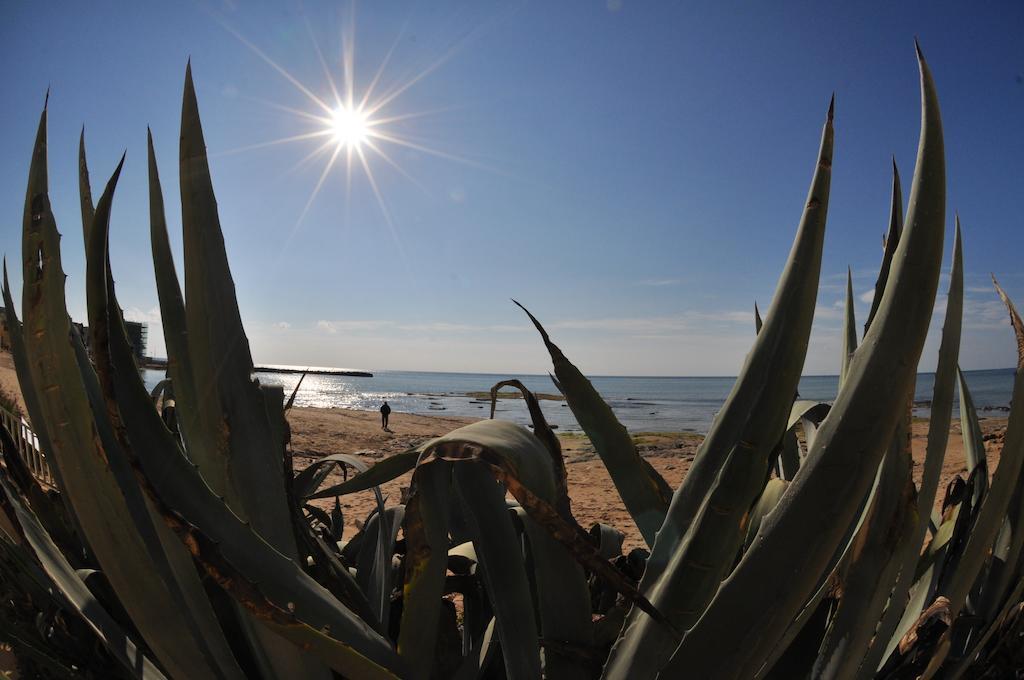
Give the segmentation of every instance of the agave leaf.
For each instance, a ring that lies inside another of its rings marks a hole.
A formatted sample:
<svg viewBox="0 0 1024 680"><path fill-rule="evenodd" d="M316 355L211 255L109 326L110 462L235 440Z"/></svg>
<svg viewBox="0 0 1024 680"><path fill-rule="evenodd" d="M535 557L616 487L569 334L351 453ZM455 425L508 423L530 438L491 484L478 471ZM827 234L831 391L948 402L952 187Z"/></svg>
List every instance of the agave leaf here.
<svg viewBox="0 0 1024 680"><path fill-rule="evenodd" d="M794 479L799 470L800 462L800 445L794 430L788 430L784 435L779 447L777 471L780 477L788 482Z"/></svg>
<svg viewBox="0 0 1024 680"><path fill-rule="evenodd" d="M241 602L275 641L274 632L311 653L305 656L292 646L283 647L304 665L311 659L320 659L343 673L361 677L393 677L400 663L387 642L302 571L293 560L277 551L240 519L210 490L196 468L180 454L177 444L148 399L147 392L134 365L130 345L114 298L104 304L106 333L99 335L94 350L98 365L109 365L108 377L102 384L109 410L116 411L124 429L122 445L135 470L137 479L168 525L172 528L214 581ZM106 244L106 222L98 219L94 222L92 236L95 243ZM257 651L271 650L274 666L289 659L270 645ZM103 262L97 245L89 264ZM94 293L102 289L92 280Z"/></svg>
<svg viewBox="0 0 1024 680"><path fill-rule="evenodd" d="M504 421L488 420L475 422L421 445L424 459L434 457L451 462L482 461L489 465L493 476L500 481L532 518L573 555L574 559L658 622L671 628L667 620L644 598L621 572L602 558L584 530L576 524L571 524L545 499L553 494L552 481L537 473L539 469L531 463L539 456L543 455L541 442L531 433L518 425Z"/></svg>
<svg viewBox="0 0 1024 680"><path fill-rule="evenodd" d="M891 194L890 217L888 231L883 243L883 258L876 281L871 307L867 318L865 322L864 333L866 335L878 311L888 279L893 258L903 231L903 220L902 193L899 174L895 159L893 157L892 162L893 173Z"/></svg>
<svg viewBox="0 0 1024 680"><path fill-rule="evenodd" d="M725 460L740 441L756 442L757 451L774 446L788 427L784 424L796 393L812 320L823 239L831 167L833 103L830 103L814 175L796 237L766 321L727 399L699 450L690 471L675 494L665 523L659 531L659 542L652 551L642 585L645 589L657 579L694 519ZM777 417L776 412L782 410L785 415Z"/></svg>
<svg viewBox="0 0 1024 680"><path fill-rule="evenodd" d="M93 204L88 170L85 152L84 125L80 134L79 147L79 177L80 201L84 241L85 248L88 248L90 237L90 231L94 216L94 208Z"/></svg>
<svg viewBox="0 0 1024 680"><path fill-rule="evenodd" d="M902 413L900 406L913 381L931 317L940 270L945 209L945 174L941 124L933 81L919 51L922 98L922 132L906 227L893 260L894 264L877 315L862 346L854 355L847 381L818 432L804 465L774 512L765 519L753 543L674 654L662 673L665 678L685 672L695 677L734 677L747 667L757 668L811 595L854 519ZM713 647L716 655L706 654Z"/></svg>
<svg viewBox="0 0 1024 680"><path fill-rule="evenodd" d="M207 386L199 396L198 408L213 412L220 420L216 445L220 465L226 470L223 491L228 503L285 555L295 555L295 547L283 488L280 483L282 452L273 440L270 424L265 414L264 396L251 378L253 366L235 295L219 221L190 66L187 70L182 109L180 157L180 175L185 254L185 285L187 340L196 384ZM197 461L201 468L206 476L205 461ZM232 462L235 455L243 457L236 463Z"/></svg>
<svg viewBox="0 0 1024 680"><path fill-rule="evenodd" d="M315 520L319 522L325 527L331 527L332 523L331 515L320 508L307 503L303 509L311 515Z"/></svg>
<svg viewBox="0 0 1024 680"><path fill-rule="evenodd" d="M848 275L846 293L842 356L839 381L840 388L845 381L851 357L857 346L857 336L853 295L852 272L848 267Z"/></svg>
<svg viewBox="0 0 1024 680"><path fill-rule="evenodd" d="M25 342L22 325L18 318L15 306L11 295L7 271L6 258L3 260L3 298L12 356L18 380L19 388L25 403L29 421L38 441L40 450L47 459L49 472L59 490L64 488L59 469L53 459L53 449L49 432L42 409L40 396L34 384L25 347ZM64 509L63 513L73 527L79 548L77 557L81 558L83 554L90 552L86 537L70 504L67 494L60 492L59 497Z"/></svg>
<svg viewBox="0 0 1024 680"><path fill-rule="evenodd" d="M484 677L484 673L496 652L497 645L494 640L495 634L495 619L491 617L480 638L465 657L462 665L453 677L456 680L473 680Z"/></svg>
<svg viewBox="0 0 1024 680"><path fill-rule="evenodd" d="M367 538L373 537L372 541L365 541L357 558L357 582L374 609L376 617L381 623L382 630L388 630L393 586L393 576L392 559L399 530L404 519L404 506L399 505L374 513L364 528Z"/></svg>
<svg viewBox="0 0 1024 680"><path fill-rule="evenodd" d="M56 465L69 501L100 566L123 601L134 623L169 673L197 677L241 676L222 638L200 636L201 607L182 607L181 583L172 577L159 532L117 449L101 403L89 398L97 378L85 358L76 331L71 327L65 305L58 234L48 199L46 175L46 111L42 114L30 173L23 234L25 332L35 340L25 345L34 385L38 385L43 419L54 428L49 432ZM125 552L138 556L135 562L123 560Z"/></svg>
<svg viewBox="0 0 1024 680"><path fill-rule="evenodd" d="M875 626L885 606L902 565L899 558L902 546L916 534L915 527L918 523L916 489L911 476L912 458L910 448L910 399L909 394L905 420L899 425L881 466L878 483L865 520L856 534L849 559L842 567L841 595L811 673L812 678L849 678L857 669L874 633Z"/></svg>
<svg viewBox="0 0 1024 680"><path fill-rule="evenodd" d="M932 407L921 486L918 495L916 511L916 528L903 544L897 557L899 573L893 588L889 606L881 618L873 641L865 655L858 674L861 679L871 677L906 631L900 629L908 593L912 585L921 545L926 536L947 446L953 395L953 383L961 337L963 301L963 263L961 233L958 218L956 224L950 279L946 310L933 389Z"/></svg>
<svg viewBox="0 0 1024 680"><path fill-rule="evenodd" d="M344 521L344 515L340 504L340 500L336 497L334 506L330 515L330 527L332 540L336 542L341 540L343 535Z"/></svg>
<svg viewBox="0 0 1024 680"><path fill-rule="evenodd" d="M1009 418L999 465L994 473L989 491L984 497L955 573L940 589L939 595L947 599L950 619L956 620L994 542L1001 523L1006 515L1012 495L1020 482L1021 468L1024 461L1024 401L1024 325L1013 304L993 278L998 294L1008 309L1018 346L1018 361ZM924 677L932 677L950 652L951 635L948 629L939 640Z"/></svg>
<svg viewBox="0 0 1024 680"><path fill-rule="evenodd" d="M793 664L798 666L800 675L810 675L814 658L802 659L816 655L827 631L835 599L845 568L853 557L855 541L868 517L881 476L880 468L872 488L862 499L857 512L857 519L848 529L828 564L827 568L822 571L813 595L805 602L797 616L789 623L771 651L758 668L754 666L744 669L743 673L759 678L778 679L791 677Z"/></svg>
<svg viewBox="0 0 1024 680"><path fill-rule="evenodd" d="M345 494L312 495L316 488L313 483L324 471L329 472L340 464L348 465L359 473L353 479L362 477L375 467L367 465L363 459L351 454L340 453L324 456L314 461L296 476L295 481L297 494L302 498L320 498ZM374 489L378 513L384 511L384 499L378 483L369 482L363 489Z"/></svg>
<svg viewBox="0 0 1024 680"><path fill-rule="evenodd" d="M625 506L647 544L652 547L658 530L664 519L671 495L671 489L660 475L640 456L629 434L591 383L566 357L552 341L540 323L525 307L514 301L528 315L542 337L553 362L557 385L565 396L570 409L602 460Z"/></svg>
<svg viewBox="0 0 1024 680"><path fill-rule="evenodd" d="M503 387L510 386L519 389L523 396L530 414L535 436L543 443L549 454L553 465L553 471L555 482L555 499L547 499L558 506L560 512L567 520L574 521L571 511L571 504L568 493L566 473L560 442L554 432L548 424L541 409L539 401L533 393L519 380L509 379L495 384L491 389L491 408L490 419L494 418L497 399L497 392Z"/></svg>
<svg viewBox="0 0 1024 680"><path fill-rule="evenodd" d="M808 344L817 296L831 173L833 132L833 101L829 107L823 130L815 171L793 247L766 320L726 402L697 453L690 470L677 491L648 563L640 588L658 610L666 612L675 626L683 631L694 624L732 566L745 537L747 513L762 492L767 476L770 455L787 430L786 424L797 389ZM630 615L621 637L613 648L603 675L609 679L654 677L675 650L678 641L663 628L636 612Z"/></svg>
<svg viewBox="0 0 1024 680"><path fill-rule="evenodd" d="M799 422L803 420L811 420L820 423L829 412L832 407L827 403L810 400L798 400L793 403L787 424L787 430L792 429Z"/></svg>
<svg viewBox="0 0 1024 680"><path fill-rule="evenodd" d="M90 328L93 348L107 349L113 341L127 343L120 314L116 299L107 248L110 204L114 182L113 178L99 201L89 234L92 239L87 248L87 289L89 296ZM146 502L146 509L152 517L167 555L168 567L159 566L171 572L164 579L182 591L179 598L186 610L195 610L192 616L196 636L201 640L209 640L218 656L232 658L204 590L198 579L190 556L150 502ZM248 644L252 660L262 674L289 674L306 672L313 661L300 658L294 647L261 626L236 604L235 609L236 623ZM127 429L111 396L115 392L113 370L110 351L95 351L97 367L108 398L107 411L117 433L117 446L129 448ZM269 428L270 439L284 449L285 437L282 415L280 424ZM134 495L141 496L131 470L125 465L123 486L131 486ZM84 358L79 361L88 383L89 372ZM264 402L269 420L272 411L271 404ZM97 387L95 401L102 401Z"/></svg>
<svg viewBox="0 0 1024 680"><path fill-rule="evenodd" d="M588 648L592 643L592 629L589 593L583 571L568 551L523 509L523 524L529 545L531 580L536 584L539 622L543 638L570 646ZM492 399L500 386L511 385L521 390L529 408L534 426L534 436L524 435L516 452L504 454L504 459L514 464L519 481L543 502L556 508L561 518L574 525L567 494L564 463L558 439L546 423L535 396L518 381L505 381L492 388ZM554 645L544 651L544 672L547 677L580 678L586 677L585 669L561 648ZM519 434L522 428L514 428Z"/></svg>
<svg viewBox="0 0 1024 680"><path fill-rule="evenodd" d="M313 561L308 570L317 582L329 590L338 600L379 633L385 633L376 615L349 569L340 560L337 552L337 545L329 546L323 538L313 530L307 522L299 522L305 530L297 535L301 544L304 555Z"/></svg>
<svg viewBox="0 0 1024 680"><path fill-rule="evenodd" d="M298 555L285 488L281 482L285 452L283 442L273 435L278 426L268 417L268 396L252 378L253 363L240 315L220 224L190 65L186 70L181 119L179 170L184 246L186 339L196 392L198 416L204 421L189 441L201 454L193 457L217 493L224 496L228 505L281 552L294 560ZM287 677L312 677L329 680L329 671L273 637L256 631L275 673Z"/></svg>
<svg viewBox="0 0 1024 680"><path fill-rule="evenodd" d="M360 556L367 555L361 562L357 580L373 609L375 620L381 623L382 630L386 630L390 613L391 577L391 560L398 527L402 521L402 516L394 516L395 509L386 510L382 493L379 486L373 485L376 504L375 518L386 515L390 518L386 524L371 520L364 529L369 536L373 536L372 551L360 550ZM370 469L363 460L350 454L333 454L316 460L295 477L295 486L299 496L309 496L332 468L341 464L348 465L361 473L356 477L360 477ZM334 526L328 516L327 526Z"/></svg>
<svg viewBox="0 0 1024 680"><path fill-rule="evenodd" d="M961 659L947 667L943 668L946 677L950 680L957 680L969 670L974 661L978 651L984 649L993 634L999 630L1011 614L1019 608L1021 600L1024 595L1024 579L1020 579L1012 591L1008 595L1003 606L991 620L980 630L976 640L971 640L971 646Z"/></svg>
<svg viewBox="0 0 1024 680"><path fill-rule="evenodd" d="M452 473L449 465L444 463L419 466L414 474L412 490L404 515L404 533L407 546L404 571L403 606L398 641L398 652L415 678L428 678L433 668L447 561L448 542L448 497L451 491Z"/></svg>
<svg viewBox="0 0 1024 680"><path fill-rule="evenodd" d="M504 492L484 465L478 463L459 464L452 469L454 487L464 505L479 563L479 570L494 609L497 634L500 641L507 677L511 680L540 678L541 672L538 638L529 581L526 574L521 546L506 508Z"/></svg>
<svg viewBox="0 0 1024 680"><path fill-rule="evenodd" d="M176 409L181 436L186 445L188 457L201 466L204 473L215 488L224 488L226 482L214 476L219 470L212 462L216 455L210 450L215 434L201 432L200 428L216 426L210 418L202 419L198 406L199 399L188 346L185 308L169 242L163 199L151 132L147 130L150 225L151 249L163 331L168 358L167 373L171 380L177 396Z"/></svg>
<svg viewBox="0 0 1024 680"><path fill-rule="evenodd" d="M754 305L755 332L756 333L760 333L763 323L756 301Z"/></svg>
<svg viewBox="0 0 1024 680"><path fill-rule="evenodd" d="M1013 585L1013 578L1019 578L1019 564L1024 543L1024 498L1019 484L1011 497L1008 513L998 533L985 579L979 611L980 616L986 620L992 620L1003 606L1006 594ZM971 449L968 455L968 463L973 465L972 469L976 476L975 503L979 502L987 488L988 481L987 460L979 422L965 381L961 380L961 419L965 450ZM964 411L968 411L968 425L964 425ZM967 403L963 402L965 394ZM967 436L970 431L970 442Z"/></svg>
<svg viewBox="0 0 1024 680"><path fill-rule="evenodd" d="M980 469L974 504L978 505L988 487L988 472L987 459L982 434L975 407L966 381L958 366L957 371L960 399L961 428L964 450L969 471Z"/></svg>
<svg viewBox="0 0 1024 680"><path fill-rule="evenodd" d="M891 662L891 656L905 634L913 627L921 613L933 600L951 551L962 544L960 537L970 524L965 520L970 516L970 508L959 504L950 508L946 520L940 524L938 530L926 549L915 569L911 570L910 578L912 585L909 589L907 602L900 612L898 607L891 611L887 609L878 629L878 636L890 631L888 640L884 642L880 636L870 648L858 672L858 677L872 677ZM887 619L895 612L898 622L896 626L891 625ZM881 649L875 646L881 642ZM876 670L869 670L873 664ZM900 579L905 578L901 572Z"/></svg>
<svg viewBox="0 0 1024 680"><path fill-rule="evenodd" d="M339 484L319 490L311 483L313 479L305 480L300 486L299 479L302 473L296 478L296 493L300 498L315 499L346 495L376 487L394 479L414 469L420 456L420 449L410 449L410 450L387 457L360 473Z"/></svg>
<svg viewBox="0 0 1024 680"><path fill-rule="evenodd" d="M751 510L747 532L743 548L747 549L755 536L760 525L764 518L775 508L785 492L789 484L789 480L771 478L767 483L760 497Z"/></svg>
<svg viewBox="0 0 1024 680"><path fill-rule="evenodd" d="M597 544L598 551L602 558L610 560L615 558L622 554L622 548L625 536L621 531L609 525L602 523L595 523L591 527L588 533Z"/></svg>
<svg viewBox="0 0 1024 680"><path fill-rule="evenodd" d="M103 608L78 576L37 518L20 500L5 478L0 473L0 485L9 505L13 509L25 543L29 546L42 568L58 587L61 595L80 618L91 628L110 654L123 668L127 674L140 680L161 680L165 677L143 652L137 648L125 632Z"/></svg>
<svg viewBox="0 0 1024 680"><path fill-rule="evenodd" d="M803 430L805 449L800 447L799 452L801 460L806 456L806 451L813 446L815 436L818 428L831 409L831 404L809 400L796 400L793 404L787 426L787 432L792 434L797 423L800 423Z"/></svg>
<svg viewBox="0 0 1024 680"><path fill-rule="evenodd" d="M286 403L284 408L286 411L291 409L294 405L295 399L303 381L309 371L304 371L297 382L295 387Z"/></svg>

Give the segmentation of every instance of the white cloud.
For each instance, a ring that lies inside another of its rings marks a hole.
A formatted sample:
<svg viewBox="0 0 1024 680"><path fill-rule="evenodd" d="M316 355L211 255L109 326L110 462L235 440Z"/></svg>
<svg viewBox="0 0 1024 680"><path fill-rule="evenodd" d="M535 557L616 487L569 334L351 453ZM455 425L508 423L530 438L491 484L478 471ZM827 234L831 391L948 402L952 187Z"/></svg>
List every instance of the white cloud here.
<svg viewBox="0 0 1024 680"><path fill-rule="evenodd" d="M316 329L332 334L340 332L361 332L378 330L387 326L393 325L394 322L378 320L318 320L315 325Z"/></svg>
<svg viewBox="0 0 1024 680"><path fill-rule="evenodd" d="M661 279L647 279L636 282L636 285L645 286L658 287L671 286L680 284L683 280L676 278L665 278Z"/></svg>
<svg viewBox="0 0 1024 680"><path fill-rule="evenodd" d="M152 308L147 312L133 306L123 310L124 320L150 324L161 325L161 321L160 310L158 306Z"/></svg>
<svg viewBox="0 0 1024 680"><path fill-rule="evenodd" d="M287 330L291 328L291 324L285 321L281 321L273 324L273 328L280 330Z"/></svg>

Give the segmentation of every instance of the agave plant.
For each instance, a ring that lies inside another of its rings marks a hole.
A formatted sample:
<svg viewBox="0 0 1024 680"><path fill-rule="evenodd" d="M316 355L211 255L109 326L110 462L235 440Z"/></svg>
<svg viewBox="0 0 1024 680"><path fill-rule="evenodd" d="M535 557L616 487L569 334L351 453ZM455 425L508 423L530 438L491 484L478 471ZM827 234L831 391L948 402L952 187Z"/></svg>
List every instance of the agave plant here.
<svg viewBox="0 0 1024 680"><path fill-rule="evenodd" d="M607 525L582 528L573 515L561 448L534 395L515 379L494 385L522 390L534 431L493 419L475 423L368 467L356 456L330 455L297 472L292 469L284 394L256 382L221 232L190 69L186 71L179 166L184 238L184 292L173 263L152 139L148 148L152 253L169 362L167 380L151 395L143 386L127 339L108 258L109 216L121 164L94 205L84 147L80 147L80 181L91 355L67 314L58 230L48 201L45 106L31 162L24 218L22 326L4 276L4 296L18 376L38 447L28 451L23 429L0 428L5 467L0 475L0 631L28 673L46 677L207 678L756 678L961 677L966 671L998 673L1022 628L1023 579L1024 325L1003 292L1022 354L1001 462L991 478L970 393L957 368L962 308L962 257L958 222L922 484L910 478L909 413L916 371L938 287L945 218L944 144L934 83L921 54L922 133L906 216L895 166L889 232L874 299L860 344L849 289L839 394L832 405L800 400L797 387L808 345L820 270L831 173L833 105L829 107L810 190L788 262L744 366L681 486L674 491L645 459L597 391L530 315L553 359L555 383L597 451L647 547L622 555L623 533ZM947 489L941 516L932 514L958 379L963 435L972 473ZM339 496L373 491L377 507L347 542ZM388 507L378 485L412 471L409 498ZM178 420L170 429L153 403L172 389ZM357 473L327 486L328 473L338 467ZM334 498L333 510L311 502Z"/></svg>

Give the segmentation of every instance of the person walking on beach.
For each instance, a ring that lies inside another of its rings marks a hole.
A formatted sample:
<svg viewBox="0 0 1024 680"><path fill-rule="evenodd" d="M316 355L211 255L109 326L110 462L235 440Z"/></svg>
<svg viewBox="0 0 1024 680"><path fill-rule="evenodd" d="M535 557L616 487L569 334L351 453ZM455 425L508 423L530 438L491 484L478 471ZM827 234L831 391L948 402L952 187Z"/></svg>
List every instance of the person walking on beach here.
<svg viewBox="0 0 1024 680"><path fill-rule="evenodd" d="M380 408L380 410L382 421L382 429L386 431L388 430L388 421L391 409L387 401L385 400Z"/></svg>

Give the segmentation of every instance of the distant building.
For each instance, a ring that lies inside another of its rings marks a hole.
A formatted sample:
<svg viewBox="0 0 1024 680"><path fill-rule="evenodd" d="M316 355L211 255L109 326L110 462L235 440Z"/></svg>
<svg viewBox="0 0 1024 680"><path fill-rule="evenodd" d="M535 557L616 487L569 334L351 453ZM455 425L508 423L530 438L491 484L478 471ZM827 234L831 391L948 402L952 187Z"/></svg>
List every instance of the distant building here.
<svg viewBox="0 0 1024 680"><path fill-rule="evenodd" d="M137 363L142 364L146 358L148 335L147 325L141 322L125 321L126 332ZM10 350L10 331L7 324L5 309L0 306L0 349ZM91 350L88 328L80 323L71 321L77 330L86 348Z"/></svg>
<svg viewBox="0 0 1024 680"><path fill-rule="evenodd" d="M6 311L4 307L0 307L0 349L6 350L10 350L10 334L7 322Z"/></svg>
<svg viewBox="0 0 1024 680"><path fill-rule="evenodd" d="M128 339L133 349L133 353L137 363L141 364L146 357L148 334L147 325L140 322L124 321Z"/></svg>

